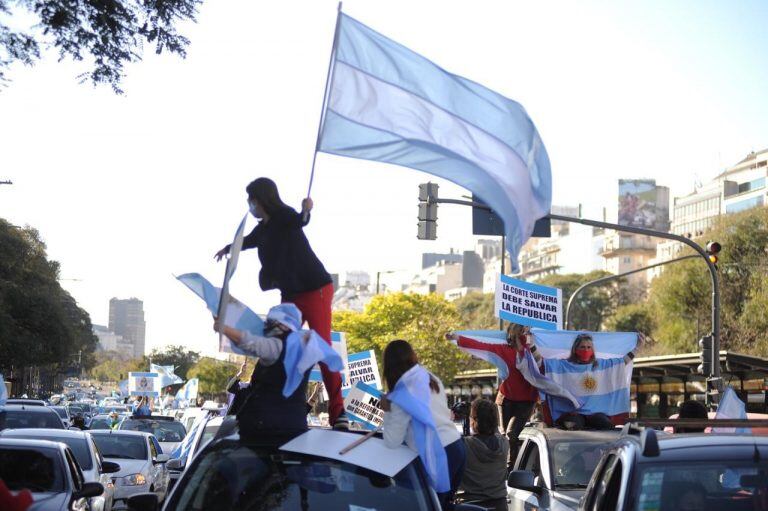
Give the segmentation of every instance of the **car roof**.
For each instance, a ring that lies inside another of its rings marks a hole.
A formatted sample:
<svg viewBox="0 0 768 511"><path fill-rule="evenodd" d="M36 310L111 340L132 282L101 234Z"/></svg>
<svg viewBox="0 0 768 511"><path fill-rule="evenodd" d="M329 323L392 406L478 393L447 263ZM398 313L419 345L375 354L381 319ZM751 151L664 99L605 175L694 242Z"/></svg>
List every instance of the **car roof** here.
<svg viewBox="0 0 768 511"><path fill-rule="evenodd" d="M768 455L768 437L734 433L700 433L668 434L661 432L654 432L658 443L658 454L644 455L641 451L637 459L638 463L655 464L680 461L703 461L752 459L756 453L759 457L761 450L763 456ZM643 444L640 436L629 435L621 438L635 445L641 450Z"/></svg>
<svg viewBox="0 0 768 511"><path fill-rule="evenodd" d="M609 441L613 441L619 438L620 429L606 430L580 430L574 431L551 427L543 427L535 426L533 427L527 427L520 433L533 436L536 435L544 436L548 441L556 442L569 441L587 441L591 440L600 442Z"/></svg>
<svg viewBox="0 0 768 511"><path fill-rule="evenodd" d="M89 431L78 431L66 429L42 428L13 428L0 431L0 436L5 437L20 437L29 435L33 435L36 437L47 437L70 438L85 438Z"/></svg>
<svg viewBox="0 0 768 511"><path fill-rule="evenodd" d="M7 446L15 447L38 448L54 449L59 450L66 447L65 445L59 442L39 439L13 438L4 437L0 437L0 447Z"/></svg>
<svg viewBox="0 0 768 511"><path fill-rule="evenodd" d="M42 413L55 414L58 418L58 414L47 406L43 406L20 404L5 404L5 411L22 411L34 413Z"/></svg>
<svg viewBox="0 0 768 511"><path fill-rule="evenodd" d="M136 431L128 430L111 430L103 429L101 430L89 430L88 432L92 435L97 435L104 436L108 435L123 436L138 436L147 437L154 436L152 433Z"/></svg>
<svg viewBox="0 0 768 511"><path fill-rule="evenodd" d="M132 416L128 418L132 420L145 421L155 421L176 422L180 422L174 418L170 416L153 415L151 416Z"/></svg>
<svg viewBox="0 0 768 511"><path fill-rule="evenodd" d="M9 404L24 404L34 406L46 406L45 401L36 399L28 398L8 398L6 402Z"/></svg>

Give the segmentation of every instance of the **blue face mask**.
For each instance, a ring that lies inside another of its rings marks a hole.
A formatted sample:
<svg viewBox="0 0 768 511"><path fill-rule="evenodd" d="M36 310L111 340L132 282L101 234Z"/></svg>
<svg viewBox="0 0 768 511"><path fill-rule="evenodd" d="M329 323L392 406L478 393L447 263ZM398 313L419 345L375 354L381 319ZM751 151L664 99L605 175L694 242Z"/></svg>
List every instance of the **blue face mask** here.
<svg viewBox="0 0 768 511"><path fill-rule="evenodd" d="M253 202L249 201L248 202L249 210L251 214L255 217L257 216L257 213L256 206Z"/></svg>

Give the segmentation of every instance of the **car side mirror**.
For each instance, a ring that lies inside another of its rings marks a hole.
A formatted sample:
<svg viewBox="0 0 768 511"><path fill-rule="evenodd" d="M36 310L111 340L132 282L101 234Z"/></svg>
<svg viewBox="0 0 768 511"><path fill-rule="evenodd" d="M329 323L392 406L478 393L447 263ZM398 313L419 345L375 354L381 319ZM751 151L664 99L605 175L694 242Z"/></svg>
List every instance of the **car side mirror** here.
<svg viewBox="0 0 768 511"><path fill-rule="evenodd" d="M154 493L140 493L132 496L127 499L127 506L129 511L157 511L159 507L159 502L158 495Z"/></svg>
<svg viewBox="0 0 768 511"><path fill-rule="evenodd" d="M508 474L507 485L510 487L534 493L538 495L541 493L542 489L535 483L535 475L532 471L524 470L514 470Z"/></svg>
<svg viewBox="0 0 768 511"><path fill-rule="evenodd" d="M116 473L121 470L121 466L117 463L109 461L102 461L102 468L101 473Z"/></svg>
<svg viewBox="0 0 768 511"><path fill-rule="evenodd" d="M159 454L153 459L153 463L157 464L158 463L165 463L169 461L170 457L168 454Z"/></svg>
<svg viewBox="0 0 768 511"><path fill-rule="evenodd" d="M103 494L104 488L102 484L97 482L85 482L80 491L74 493L73 498L77 499L95 497Z"/></svg>
<svg viewBox="0 0 768 511"><path fill-rule="evenodd" d="M183 471L185 467L186 463L186 458L175 458L168 461L166 465L169 470Z"/></svg>

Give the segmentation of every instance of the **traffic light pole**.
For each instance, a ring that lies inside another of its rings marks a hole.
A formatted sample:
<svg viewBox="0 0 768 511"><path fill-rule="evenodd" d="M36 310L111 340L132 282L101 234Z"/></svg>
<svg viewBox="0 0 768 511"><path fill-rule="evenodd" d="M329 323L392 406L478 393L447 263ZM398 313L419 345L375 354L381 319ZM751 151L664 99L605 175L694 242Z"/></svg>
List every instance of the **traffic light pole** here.
<svg viewBox="0 0 768 511"><path fill-rule="evenodd" d="M585 225L622 232L644 235L677 241L691 247L706 263L710 273L712 286L711 307L711 319L714 357L717 362L713 364L712 374L707 378L711 388L722 391L722 383L719 359L720 343L720 295L718 274L714 263L709 258L709 254L699 245L690 239L676 234L636 227L553 214L549 214L548 219Z"/></svg>
<svg viewBox="0 0 768 511"><path fill-rule="evenodd" d="M572 293L566 306L565 315L565 330L568 330L571 325L571 308L577 296L583 291L588 288L625 277L625 276L641 272L668 264L684 260L698 257L700 256L693 254L665 261L615 275L610 275L591 281L585 283L580 286Z"/></svg>

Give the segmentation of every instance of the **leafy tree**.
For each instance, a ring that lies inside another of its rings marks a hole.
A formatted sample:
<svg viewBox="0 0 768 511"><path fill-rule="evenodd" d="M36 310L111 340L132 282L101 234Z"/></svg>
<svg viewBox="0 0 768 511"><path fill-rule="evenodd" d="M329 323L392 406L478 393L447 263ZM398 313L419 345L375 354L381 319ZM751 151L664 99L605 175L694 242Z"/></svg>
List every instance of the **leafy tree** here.
<svg viewBox="0 0 768 511"><path fill-rule="evenodd" d="M73 367L78 357L86 368L96 362L92 356L98 341L93 333L89 316L59 284L59 264L47 258L45 245L37 231L31 228L17 228L0 218L0 351L3 355L0 367L54 365L63 370Z"/></svg>
<svg viewBox="0 0 768 511"><path fill-rule="evenodd" d="M461 320L454 304L435 294L424 295L416 294L394 293L374 296L362 313L347 311L334 313L334 330L347 332L348 350L351 353L368 350L375 350L380 366L382 362L382 353L387 344L394 339L404 339L410 342L419 356L420 362L444 381L451 381L456 373L467 368L470 362L468 357L444 340L444 334L461 326Z"/></svg>
<svg viewBox="0 0 768 511"><path fill-rule="evenodd" d="M184 346L178 345L172 345L164 348L163 350L153 349L151 356L152 363L165 366L172 365L175 367L174 373L183 379L186 379L187 373L192 366L197 363L200 358L200 353L195 351L187 350Z"/></svg>
<svg viewBox="0 0 768 511"><path fill-rule="evenodd" d="M195 365L190 368L187 374L187 378L199 378L199 393L211 395L222 393L226 391L228 381L237 373L238 365L228 362L222 361L207 357L202 357Z"/></svg>
<svg viewBox="0 0 768 511"><path fill-rule="evenodd" d="M41 56L41 48L56 48L60 60L68 57L76 61L89 60L91 69L80 76L81 81L89 80L94 84L109 83L117 94L121 92L119 86L124 74L124 64L140 60L144 43L153 44L157 55L165 51L185 57L189 40L177 31L177 23L187 20L194 20L200 0L49 0L12 2L8 0L0 0L0 13L13 18L14 22L7 25L0 21L0 82L7 81L5 71L14 61L32 66ZM23 23L30 28L18 28Z"/></svg>
<svg viewBox="0 0 768 511"><path fill-rule="evenodd" d="M649 336L655 329L656 325L652 308L649 304L644 302L619 306L613 314L605 320L605 330L609 331L628 332L641 332ZM642 347L644 355L654 347L647 345Z"/></svg>
<svg viewBox="0 0 768 511"><path fill-rule="evenodd" d="M459 313L461 320L461 328L475 330L494 329L498 328L499 322L495 315L495 296L491 293L482 293L477 292L470 293L458 299L454 303Z"/></svg>
<svg viewBox="0 0 768 511"><path fill-rule="evenodd" d="M605 318L610 315L619 303L621 284L609 283L591 287L581 292L572 306L570 329L595 331L599 330ZM543 285L559 288L562 290L563 303L567 304L571 296L576 289L586 283L610 275L609 272L599 270L583 274L566 274L560 275L556 274L545 276L536 282Z"/></svg>

